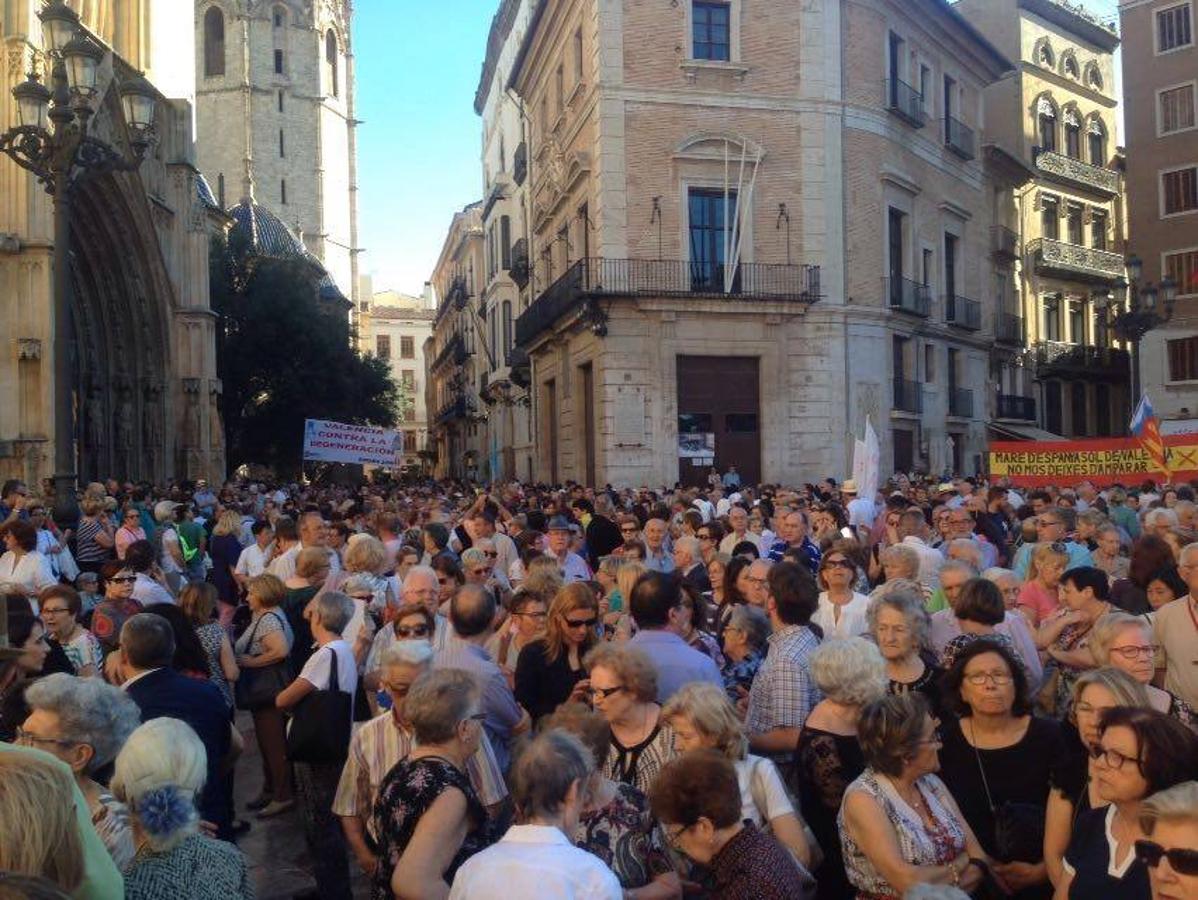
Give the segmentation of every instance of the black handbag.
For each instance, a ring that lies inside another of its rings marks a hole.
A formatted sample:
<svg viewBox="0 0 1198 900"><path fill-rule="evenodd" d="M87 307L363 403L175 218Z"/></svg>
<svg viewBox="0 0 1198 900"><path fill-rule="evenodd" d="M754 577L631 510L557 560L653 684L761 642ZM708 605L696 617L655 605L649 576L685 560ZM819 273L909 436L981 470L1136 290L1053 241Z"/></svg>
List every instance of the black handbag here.
<svg viewBox="0 0 1198 900"><path fill-rule="evenodd" d="M973 749L995 827L994 857L1000 862L1021 862L1033 864L1042 862L1045 832L1046 806L1029 802L1005 801L996 806L991 794L979 751L975 744Z"/></svg>
<svg viewBox="0 0 1198 900"><path fill-rule="evenodd" d="M243 667L234 686L235 703L238 709L252 711L273 707L277 696L291 681L290 666L287 658L279 662L263 667ZM256 622L245 647L252 646L257 629L265 615L274 615L277 619L279 614L272 612L267 613Z"/></svg>
<svg viewBox="0 0 1198 900"><path fill-rule="evenodd" d="M295 708L287 734L287 756L290 761L314 764L343 763L347 757L351 734L354 702L353 694L339 690L339 662L336 652L329 646L330 664L329 689L310 692Z"/></svg>

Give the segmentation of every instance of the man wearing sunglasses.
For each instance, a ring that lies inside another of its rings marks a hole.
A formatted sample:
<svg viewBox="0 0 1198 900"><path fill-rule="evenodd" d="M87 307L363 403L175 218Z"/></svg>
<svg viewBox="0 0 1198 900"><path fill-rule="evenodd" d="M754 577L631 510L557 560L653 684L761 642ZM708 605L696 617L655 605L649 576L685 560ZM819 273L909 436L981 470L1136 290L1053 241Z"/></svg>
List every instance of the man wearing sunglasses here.
<svg viewBox="0 0 1198 900"><path fill-rule="evenodd" d="M1066 571L1080 567L1091 567L1095 565L1088 548L1072 539L1076 516L1075 511L1069 508L1048 506L1036 516L1035 521L1037 536L1037 543L1024 543L1017 553L1012 567L1021 580L1026 580L1032 552L1038 543L1051 543L1061 542L1069 558L1066 564Z"/></svg>

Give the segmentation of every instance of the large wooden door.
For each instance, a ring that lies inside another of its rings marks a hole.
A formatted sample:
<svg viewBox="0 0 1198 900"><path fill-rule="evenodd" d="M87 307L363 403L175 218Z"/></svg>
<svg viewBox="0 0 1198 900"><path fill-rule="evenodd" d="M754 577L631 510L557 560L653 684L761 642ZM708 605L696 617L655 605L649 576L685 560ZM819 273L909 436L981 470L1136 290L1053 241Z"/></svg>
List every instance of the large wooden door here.
<svg viewBox="0 0 1198 900"><path fill-rule="evenodd" d="M759 359L755 357L717 357L677 356L679 435L714 434L714 465L722 475L731 464L737 467L743 483L758 484L761 478L761 456ZM695 466L690 458L680 459L679 480L688 486L705 484L710 465Z"/></svg>

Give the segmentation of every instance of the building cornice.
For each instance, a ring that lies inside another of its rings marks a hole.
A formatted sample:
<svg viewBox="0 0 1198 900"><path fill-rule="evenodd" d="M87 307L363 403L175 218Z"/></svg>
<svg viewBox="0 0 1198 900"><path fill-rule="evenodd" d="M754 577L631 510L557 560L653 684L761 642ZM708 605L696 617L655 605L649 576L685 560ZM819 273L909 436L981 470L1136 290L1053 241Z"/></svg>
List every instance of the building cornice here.
<svg viewBox="0 0 1198 900"><path fill-rule="evenodd" d="M1113 52L1120 43L1119 34L1112 28L1104 25L1079 5L1075 6L1061 0L1018 0L1018 6L1066 30L1092 45L1108 52Z"/></svg>

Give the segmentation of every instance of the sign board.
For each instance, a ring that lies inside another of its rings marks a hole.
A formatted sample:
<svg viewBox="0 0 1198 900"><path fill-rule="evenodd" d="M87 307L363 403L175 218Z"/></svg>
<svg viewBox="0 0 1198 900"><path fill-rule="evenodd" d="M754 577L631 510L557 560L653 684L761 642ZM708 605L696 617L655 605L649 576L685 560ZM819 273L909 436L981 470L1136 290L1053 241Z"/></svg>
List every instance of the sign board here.
<svg viewBox="0 0 1198 900"><path fill-rule="evenodd" d="M402 433L397 431L321 420L305 420L303 460L383 466L388 468L396 466L402 449Z"/></svg>
<svg viewBox="0 0 1198 900"><path fill-rule="evenodd" d="M679 433L678 438L678 454L680 458L713 461L715 454L715 433Z"/></svg>
<svg viewBox="0 0 1198 900"><path fill-rule="evenodd" d="M1149 479L1157 482L1190 480L1198 477L1198 435L1171 435L1164 439L1168 455L1169 478L1154 464L1151 457L1138 439L1130 438L1065 441L1005 442L990 443L988 456L988 473L992 478L1007 477L1014 486L1030 487L1071 484L1086 479L1099 486L1117 483L1132 484Z"/></svg>
<svg viewBox="0 0 1198 900"><path fill-rule="evenodd" d="M1198 435L1198 419L1181 419L1177 420L1160 420L1160 431L1163 436L1178 435L1186 434L1191 435Z"/></svg>

